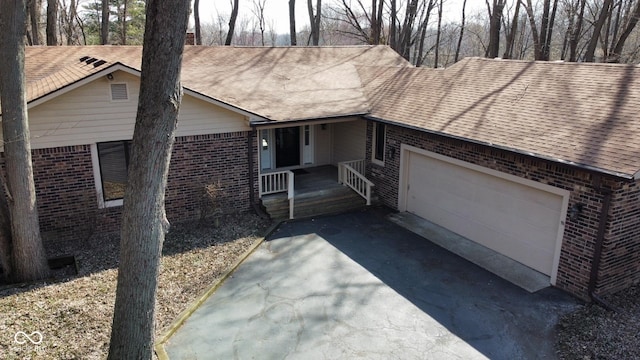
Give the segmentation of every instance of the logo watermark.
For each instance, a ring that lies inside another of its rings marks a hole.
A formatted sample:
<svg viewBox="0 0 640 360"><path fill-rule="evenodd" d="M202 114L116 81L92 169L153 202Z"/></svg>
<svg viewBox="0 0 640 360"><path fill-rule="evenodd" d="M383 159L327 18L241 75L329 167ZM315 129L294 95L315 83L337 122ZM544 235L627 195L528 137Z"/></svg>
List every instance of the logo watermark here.
<svg viewBox="0 0 640 360"><path fill-rule="evenodd" d="M28 334L22 331L18 331L14 336L14 340L16 343L21 345L25 344L29 342L32 344L37 345L41 344L43 340L43 336L41 332L37 331L35 331L30 334Z"/></svg>

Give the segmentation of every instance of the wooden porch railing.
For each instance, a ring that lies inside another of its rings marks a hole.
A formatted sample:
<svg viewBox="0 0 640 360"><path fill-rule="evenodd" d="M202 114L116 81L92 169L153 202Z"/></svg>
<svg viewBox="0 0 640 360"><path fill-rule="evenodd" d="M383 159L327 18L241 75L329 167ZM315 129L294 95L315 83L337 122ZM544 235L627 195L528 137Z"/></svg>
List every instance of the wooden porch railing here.
<svg viewBox="0 0 640 360"><path fill-rule="evenodd" d="M284 171L261 174L259 182L259 196L283 192L287 192L287 197L289 201L289 215L290 219L294 219L294 176L293 171Z"/></svg>
<svg viewBox="0 0 640 360"><path fill-rule="evenodd" d="M375 185L364 176L365 160L354 160L352 161L340 162L338 165L338 179L339 183L347 185L366 200L366 205L371 205L371 194L372 196L371 188Z"/></svg>

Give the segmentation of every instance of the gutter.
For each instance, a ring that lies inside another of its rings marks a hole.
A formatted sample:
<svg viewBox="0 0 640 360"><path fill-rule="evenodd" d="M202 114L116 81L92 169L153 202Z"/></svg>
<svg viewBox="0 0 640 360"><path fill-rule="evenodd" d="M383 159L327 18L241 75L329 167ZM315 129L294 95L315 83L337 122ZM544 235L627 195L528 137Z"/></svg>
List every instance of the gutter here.
<svg viewBox="0 0 640 360"><path fill-rule="evenodd" d="M594 292L597 284L600 263L601 263L603 245L608 219L608 215L611 203L612 194L612 190L601 186L601 176L596 176L594 179L595 185L594 190L603 195L603 201L600 213L599 225L594 249L594 253L592 258L592 262L588 287L588 293L591 300L601 306L610 311L617 312L615 308Z"/></svg>

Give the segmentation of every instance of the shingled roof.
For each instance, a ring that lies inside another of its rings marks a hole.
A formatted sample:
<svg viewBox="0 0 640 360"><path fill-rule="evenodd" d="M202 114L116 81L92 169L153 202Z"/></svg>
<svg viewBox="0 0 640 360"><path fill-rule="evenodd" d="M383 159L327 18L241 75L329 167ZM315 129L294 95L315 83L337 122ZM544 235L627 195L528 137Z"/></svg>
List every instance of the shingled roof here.
<svg viewBox="0 0 640 360"><path fill-rule="evenodd" d="M401 68L360 67L359 72L367 90L369 101L374 105L368 117L384 120L420 130L464 139L556 161L573 164L627 178L634 177L640 169L640 67L635 65L513 61L467 58L444 70L417 68Z"/></svg>
<svg viewBox="0 0 640 360"><path fill-rule="evenodd" d="M409 63L386 46L308 47L212 47L188 46L184 49L181 82L186 89L271 121L284 121L366 114L370 108L355 67L361 65L409 67ZM93 68L85 63L87 57L108 61L104 66L120 64L140 72L142 48L135 46L87 46L83 47L27 47L25 72L27 76L28 102L36 99L45 92L62 88L78 80L75 74Z"/></svg>
<svg viewBox="0 0 640 360"><path fill-rule="evenodd" d="M564 163L568 163L625 178L640 177L640 67L632 65L513 61L467 58L444 70L415 68L386 46L264 48L260 47L211 47L187 46L184 53L181 78L185 89L270 122L325 118L352 115L361 115L424 131L462 139ZM118 65L139 73L142 47L88 46L84 47L27 47L25 68L27 77L28 103L82 80ZM87 65L88 58L97 59ZM95 67L96 61L105 61Z"/></svg>

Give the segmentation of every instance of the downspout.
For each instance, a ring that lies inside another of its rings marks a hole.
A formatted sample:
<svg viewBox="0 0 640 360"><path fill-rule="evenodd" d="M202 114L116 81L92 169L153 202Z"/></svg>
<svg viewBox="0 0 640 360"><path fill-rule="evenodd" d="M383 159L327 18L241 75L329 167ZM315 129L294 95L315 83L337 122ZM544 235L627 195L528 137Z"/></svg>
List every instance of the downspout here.
<svg viewBox="0 0 640 360"><path fill-rule="evenodd" d="M599 225L595 245L588 287L588 293L591 300L608 310L616 312L615 308L595 293L595 289L598 278L599 267L601 262L602 252L607 223L608 221L608 213L610 208L612 195L612 190L601 186L601 179L599 175L595 175L594 181L595 185L594 190L603 195L603 200L600 215Z"/></svg>
<svg viewBox="0 0 640 360"><path fill-rule="evenodd" d="M256 127L252 124L251 129L247 134L248 163L249 177L249 198L251 206L257 214L262 218L268 219L268 216L256 202L255 200L254 187L254 173L253 171L254 167L253 144L252 140L254 136L257 136L257 132Z"/></svg>

